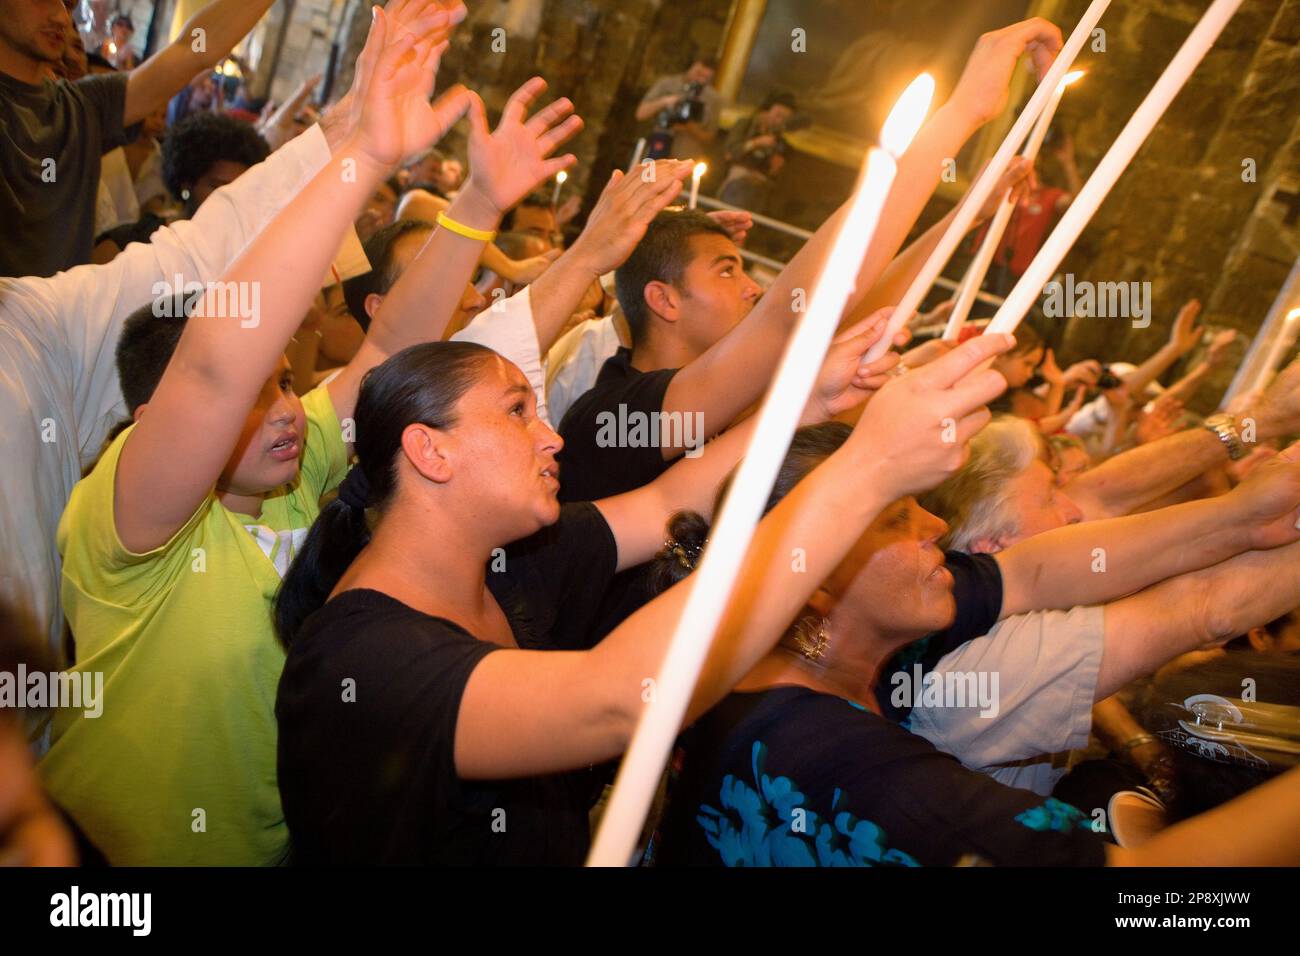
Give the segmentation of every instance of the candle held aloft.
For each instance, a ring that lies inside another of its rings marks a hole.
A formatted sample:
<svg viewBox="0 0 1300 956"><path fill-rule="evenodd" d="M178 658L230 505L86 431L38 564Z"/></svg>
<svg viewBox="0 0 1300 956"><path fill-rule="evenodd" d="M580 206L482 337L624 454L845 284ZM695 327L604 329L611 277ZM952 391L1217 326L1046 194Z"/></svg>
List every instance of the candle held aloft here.
<svg viewBox="0 0 1300 956"><path fill-rule="evenodd" d="M696 209L698 200L700 183L708 168L706 163L700 162L695 165L692 174L692 183L689 200L689 209Z"/></svg>
<svg viewBox="0 0 1300 956"><path fill-rule="evenodd" d="M552 206L558 208L562 188L567 179L567 171L560 171L557 175L553 195Z"/></svg>
<svg viewBox="0 0 1300 956"><path fill-rule="evenodd" d="M888 332L868 353L867 360L875 360L888 350L895 334L910 320L973 223L977 213L992 193L1001 173L1029 134L1031 125L1039 116L1112 0L1093 0L1004 140L957 210L953 221L897 306L888 326Z"/></svg>
<svg viewBox="0 0 1300 956"><path fill-rule="evenodd" d="M1241 4L1242 0L1215 0L1121 132L986 329L990 333L1009 333L1014 331L1127 166Z"/></svg>
<svg viewBox="0 0 1300 956"><path fill-rule="evenodd" d="M981 245L962 280L943 337L946 341L956 341L974 302L1015 209L1009 189L1004 195L990 224ZM1047 107L1040 116L1021 155L1032 161L1037 157L1067 87L1083 77L1084 71L1074 71L1063 77Z"/></svg>
<svg viewBox="0 0 1300 956"><path fill-rule="evenodd" d="M587 863L593 866L627 865L664 766L772 486L855 283L894 180L897 158L907 147L923 121L933 95L934 81L924 73L903 94L882 131L881 147L870 150L846 218L759 413L757 425L721 513L717 517L692 588L655 681L656 705L644 709L619 773Z"/></svg>

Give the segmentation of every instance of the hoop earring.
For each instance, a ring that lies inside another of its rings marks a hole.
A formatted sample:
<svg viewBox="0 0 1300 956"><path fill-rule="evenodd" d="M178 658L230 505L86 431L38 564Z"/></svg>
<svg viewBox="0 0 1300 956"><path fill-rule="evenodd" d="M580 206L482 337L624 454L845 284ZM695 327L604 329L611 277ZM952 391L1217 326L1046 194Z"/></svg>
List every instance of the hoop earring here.
<svg viewBox="0 0 1300 956"><path fill-rule="evenodd" d="M810 617L802 617L794 627L793 640L800 654L810 661L816 663L824 657L830 643L829 620L825 617L814 619Z"/></svg>

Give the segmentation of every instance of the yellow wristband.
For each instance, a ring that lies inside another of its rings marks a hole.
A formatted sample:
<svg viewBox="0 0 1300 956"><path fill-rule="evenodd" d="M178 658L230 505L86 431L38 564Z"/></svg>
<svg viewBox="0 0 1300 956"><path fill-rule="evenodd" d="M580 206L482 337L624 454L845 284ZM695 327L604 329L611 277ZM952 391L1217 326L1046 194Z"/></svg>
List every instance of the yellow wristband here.
<svg viewBox="0 0 1300 956"><path fill-rule="evenodd" d="M475 229L450 218L441 210L436 217L437 224L467 238L485 242L492 242L497 236L497 231L487 231Z"/></svg>

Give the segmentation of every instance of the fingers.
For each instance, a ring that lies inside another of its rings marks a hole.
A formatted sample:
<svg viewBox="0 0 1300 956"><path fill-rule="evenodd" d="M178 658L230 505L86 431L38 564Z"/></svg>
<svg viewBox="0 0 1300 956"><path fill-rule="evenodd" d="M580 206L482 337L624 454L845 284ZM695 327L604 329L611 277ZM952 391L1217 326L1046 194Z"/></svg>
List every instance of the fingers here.
<svg viewBox="0 0 1300 956"><path fill-rule="evenodd" d="M870 314L845 330L835 338L834 344L838 345L846 343L858 338L870 337L870 341L866 345L874 344L886 326L889 319L895 311L893 307L886 307Z"/></svg>
<svg viewBox="0 0 1300 956"><path fill-rule="evenodd" d="M471 131L471 138L479 138L486 139L490 134L485 106L481 98L475 91L467 91L469 99L468 115Z"/></svg>
<svg viewBox="0 0 1300 956"><path fill-rule="evenodd" d="M580 116L574 115L568 117L562 124L549 130L538 138L538 145L543 155L547 155L581 131L585 123Z"/></svg>
<svg viewBox="0 0 1300 956"><path fill-rule="evenodd" d="M523 124L529 107L547 87L546 81L540 77L533 77L527 81L516 90L507 101L502 113L502 123L511 122Z"/></svg>
<svg viewBox="0 0 1300 956"><path fill-rule="evenodd" d="M372 23L364 46L355 64L355 85L358 101L363 102L373 77L387 34L386 20L380 7L372 7Z"/></svg>
<svg viewBox="0 0 1300 956"><path fill-rule="evenodd" d="M991 421L992 413L985 407L979 407L960 419L955 430L956 443L964 446Z"/></svg>
<svg viewBox="0 0 1300 956"><path fill-rule="evenodd" d="M477 97L462 85L458 84L447 91L432 104L431 109L439 129L447 130L471 109ZM480 110L483 104L478 100ZM483 122L486 127L485 116ZM471 115L471 125L473 120Z"/></svg>
<svg viewBox="0 0 1300 956"><path fill-rule="evenodd" d="M926 383L935 387L948 388L977 367L1010 349L1015 343L1014 336L998 334L984 334L969 340L916 372Z"/></svg>
<svg viewBox="0 0 1300 956"><path fill-rule="evenodd" d="M1005 378L992 368L975 372L952 386L950 390L958 403L959 410L977 407L991 402L1005 391L1007 384Z"/></svg>
<svg viewBox="0 0 1300 956"><path fill-rule="evenodd" d="M557 124L565 117L572 113L574 108L573 103L565 96L544 107L527 120L525 127L535 136L539 137L546 131Z"/></svg>
<svg viewBox="0 0 1300 956"><path fill-rule="evenodd" d="M560 172L567 170L576 165L577 161L576 155L572 154L566 154L566 155L546 161L543 165L543 174L542 181L553 178Z"/></svg>

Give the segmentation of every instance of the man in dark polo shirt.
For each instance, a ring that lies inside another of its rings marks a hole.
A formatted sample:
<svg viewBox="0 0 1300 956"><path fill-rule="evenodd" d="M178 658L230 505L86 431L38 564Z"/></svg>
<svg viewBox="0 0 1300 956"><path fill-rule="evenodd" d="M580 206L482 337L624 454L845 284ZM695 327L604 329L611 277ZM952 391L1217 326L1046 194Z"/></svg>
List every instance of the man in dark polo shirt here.
<svg viewBox="0 0 1300 956"><path fill-rule="evenodd" d="M72 82L52 79L63 60L69 35L73 35L69 10L73 4L64 0L0 0L0 217L6 236L0 247L0 276L45 276L90 261L101 154L128 141L128 128L162 105L197 73L218 63L264 14L274 0L217 0L189 20L175 41L132 72L90 76Z"/></svg>

